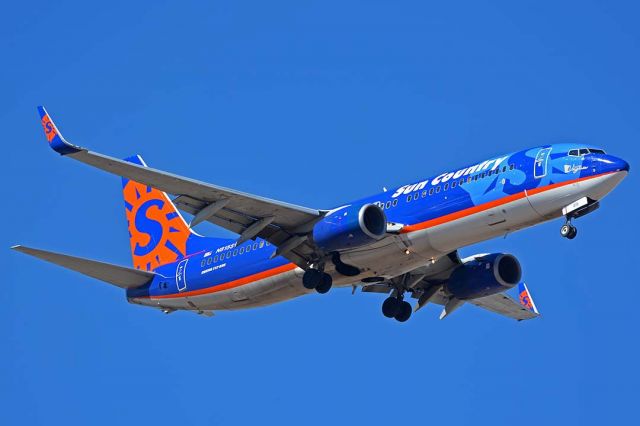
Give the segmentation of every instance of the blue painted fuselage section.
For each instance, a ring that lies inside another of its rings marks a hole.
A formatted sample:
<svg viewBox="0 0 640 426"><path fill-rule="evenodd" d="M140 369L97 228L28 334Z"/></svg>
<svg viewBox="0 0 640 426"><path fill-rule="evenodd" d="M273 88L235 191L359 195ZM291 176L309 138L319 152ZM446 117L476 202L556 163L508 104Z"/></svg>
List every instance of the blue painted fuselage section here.
<svg viewBox="0 0 640 426"><path fill-rule="evenodd" d="M593 148L583 144L557 144L538 147L510 154L493 157L485 161L450 170L425 179L349 203L355 205L376 204L383 208L388 221L404 225L409 228L469 211L476 207L499 201L521 193L568 182L628 169L628 164L622 160L594 149L595 153L569 155L571 151ZM263 240L249 241L237 246L234 240L202 237L194 234L187 242L187 255L173 263L162 266L154 271L159 275L148 285L127 291L127 298L138 298L176 295L185 290L191 292L223 286L287 266L291 262L283 257L270 258L276 248Z"/></svg>

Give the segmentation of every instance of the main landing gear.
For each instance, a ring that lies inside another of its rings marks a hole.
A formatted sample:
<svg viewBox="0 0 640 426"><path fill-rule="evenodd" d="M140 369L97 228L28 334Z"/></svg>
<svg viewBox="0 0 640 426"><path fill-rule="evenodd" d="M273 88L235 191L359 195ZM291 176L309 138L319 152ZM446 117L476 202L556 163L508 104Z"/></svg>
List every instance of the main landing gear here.
<svg viewBox="0 0 640 426"><path fill-rule="evenodd" d="M570 219L567 219L566 223L562 226L560 232L562 237L569 239L574 239L577 235L577 228L571 224L571 223Z"/></svg>
<svg viewBox="0 0 640 426"><path fill-rule="evenodd" d="M412 308L411 304L403 300L403 296L398 294L398 297L392 295L385 300L382 305L382 312L385 317L390 318L395 318L398 322L403 322L407 321L410 317L412 313Z"/></svg>
<svg viewBox="0 0 640 426"><path fill-rule="evenodd" d="M303 286L308 289L315 289L318 293L323 294L327 293L331 289L332 285L332 279L331 275L327 274L323 270L315 269L310 269L304 272L303 279Z"/></svg>

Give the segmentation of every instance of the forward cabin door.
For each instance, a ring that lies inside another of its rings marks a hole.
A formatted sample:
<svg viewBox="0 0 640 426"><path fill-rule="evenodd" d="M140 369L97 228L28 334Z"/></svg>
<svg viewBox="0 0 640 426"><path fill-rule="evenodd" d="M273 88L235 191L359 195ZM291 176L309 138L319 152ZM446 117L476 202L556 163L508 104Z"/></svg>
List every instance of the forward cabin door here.
<svg viewBox="0 0 640 426"><path fill-rule="evenodd" d="M538 179L543 177L547 175L547 170L549 155L551 151L551 148L542 148L536 155L534 166L534 178Z"/></svg>
<svg viewBox="0 0 640 426"><path fill-rule="evenodd" d="M543 185L549 185L548 179L543 182L539 181L549 173L548 166L551 148L542 148L537 152L533 165L533 174L534 180L532 183L535 188L525 191L527 197L533 209L544 219L549 219L558 215L559 211L557 207L559 195L557 191L562 192L562 189L550 191L543 191Z"/></svg>

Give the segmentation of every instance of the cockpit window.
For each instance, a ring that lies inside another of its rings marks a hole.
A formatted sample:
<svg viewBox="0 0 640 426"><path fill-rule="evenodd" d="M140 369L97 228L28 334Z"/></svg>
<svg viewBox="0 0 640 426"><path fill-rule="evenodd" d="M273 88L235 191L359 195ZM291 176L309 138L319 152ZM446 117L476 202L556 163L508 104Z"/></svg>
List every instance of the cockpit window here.
<svg viewBox="0 0 640 426"><path fill-rule="evenodd" d="M582 149L573 149L569 151L568 155L571 156L583 156L589 154L589 153L594 154L605 154L605 151L600 149L588 148L590 149L584 148L580 148Z"/></svg>

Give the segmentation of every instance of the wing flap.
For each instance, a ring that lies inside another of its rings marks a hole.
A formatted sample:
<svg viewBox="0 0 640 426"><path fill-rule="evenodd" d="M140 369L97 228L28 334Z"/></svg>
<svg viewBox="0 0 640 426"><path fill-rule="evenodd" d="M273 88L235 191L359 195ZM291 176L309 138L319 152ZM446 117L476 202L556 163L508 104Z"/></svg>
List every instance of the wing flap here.
<svg viewBox="0 0 640 426"><path fill-rule="evenodd" d="M75 271L88 276L108 283L124 289L139 287L148 283L155 277L154 273L83 258L38 249L17 245L12 247L12 249L41 259Z"/></svg>
<svg viewBox="0 0 640 426"><path fill-rule="evenodd" d="M518 320L526 320L535 318L540 315L536 312L528 309L509 296L503 293L496 294L480 298L469 300L468 302L482 308L501 315Z"/></svg>

